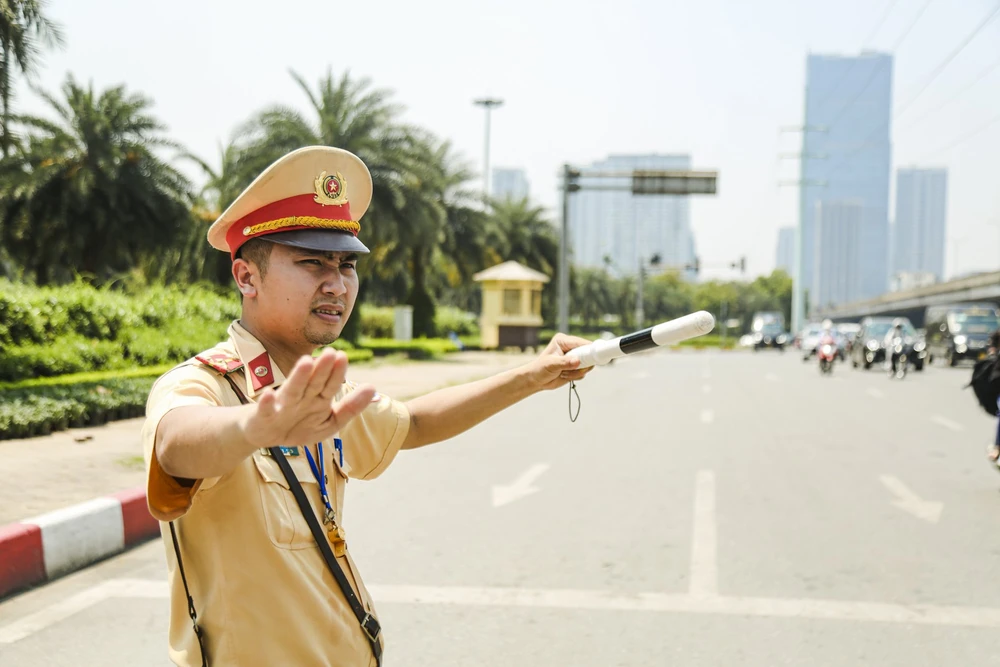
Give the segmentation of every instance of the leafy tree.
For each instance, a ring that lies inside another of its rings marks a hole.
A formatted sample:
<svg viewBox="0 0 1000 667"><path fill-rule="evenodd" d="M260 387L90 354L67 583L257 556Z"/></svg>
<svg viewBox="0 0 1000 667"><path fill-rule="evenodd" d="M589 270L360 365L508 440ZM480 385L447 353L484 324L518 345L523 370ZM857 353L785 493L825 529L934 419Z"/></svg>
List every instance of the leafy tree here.
<svg viewBox="0 0 1000 667"><path fill-rule="evenodd" d="M62 99L42 92L57 121L21 116L17 121L27 129L23 145L0 162L0 239L31 276L41 283L70 280L74 273L86 273L100 280L130 269L147 256L173 244L189 218L190 183L156 152L177 146L163 135L165 128L150 112L151 102L140 94L128 92L123 85L96 92L92 85L80 86L70 76L62 87Z"/></svg>
<svg viewBox="0 0 1000 667"><path fill-rule="evenodd" d="M8 156L16 139L11 126L13 113L12 106L16 74L32 76L39 61L40 46L60 46L63 42L60 27L44 15L45 0L0 0L0 148L4 157Z"/></svg>

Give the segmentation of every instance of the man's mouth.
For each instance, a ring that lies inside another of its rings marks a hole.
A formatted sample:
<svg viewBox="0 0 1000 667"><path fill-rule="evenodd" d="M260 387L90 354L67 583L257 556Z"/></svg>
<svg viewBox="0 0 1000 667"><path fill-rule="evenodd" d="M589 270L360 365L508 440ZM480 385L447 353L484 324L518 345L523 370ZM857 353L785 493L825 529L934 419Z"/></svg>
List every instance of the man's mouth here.
<svg viewBox="0 0 1000 667"><path fill-rule="evenodd" d="M337 306L321 306L323 307L314 308L312 312L323 320L333 322L339 321L343 316L344 308Z"/></svg>

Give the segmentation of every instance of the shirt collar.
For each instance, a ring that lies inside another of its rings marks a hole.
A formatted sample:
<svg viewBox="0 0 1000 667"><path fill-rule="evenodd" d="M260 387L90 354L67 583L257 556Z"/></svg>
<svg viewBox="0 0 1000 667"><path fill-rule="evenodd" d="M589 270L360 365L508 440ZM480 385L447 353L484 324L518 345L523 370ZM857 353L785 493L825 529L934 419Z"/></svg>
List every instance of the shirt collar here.
<svg viewBox="0 0 1000 667"><path fill-rule="evenodd" d="M253 397L269 386L276 388L284 382L285 378L281 371L267 352L262 344L236 320L229 327L228 332L240 359L245 364L245 374L247 395Z"/></svg>

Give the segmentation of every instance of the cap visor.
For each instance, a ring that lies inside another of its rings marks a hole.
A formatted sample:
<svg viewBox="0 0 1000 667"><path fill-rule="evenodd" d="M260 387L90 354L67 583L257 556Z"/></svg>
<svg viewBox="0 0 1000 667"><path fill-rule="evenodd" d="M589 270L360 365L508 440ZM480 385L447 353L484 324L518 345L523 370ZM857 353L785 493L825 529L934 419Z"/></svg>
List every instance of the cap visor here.
<svg viewBox="0 0 1000 667"><path fill-rule="evenodd" d="M351 252L365 254L370 252L368 248L352 234L338 231L306 229L281 232L258 237L264 240L290 246L328 252Z"/></svg>

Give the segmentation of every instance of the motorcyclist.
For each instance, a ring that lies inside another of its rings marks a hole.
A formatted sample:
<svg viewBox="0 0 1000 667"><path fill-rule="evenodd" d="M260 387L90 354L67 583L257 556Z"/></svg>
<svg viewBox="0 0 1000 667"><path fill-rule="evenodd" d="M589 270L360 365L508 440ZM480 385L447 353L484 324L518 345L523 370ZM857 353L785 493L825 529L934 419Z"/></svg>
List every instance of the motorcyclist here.
<svg viewBox="0 0 1000 667"><path fill-rule="evenodd" d="M838 342L834 333L832 320L826 319L821 323L821 334L816 349L818 358L822 361L822 355L818 353L823 350L824 345L831 345L834 351L834 360L838 355Z"/></svg>
<svg viewBox="0 0 1000 667"><path fill-rule="evenodd" d="M831 320L827 319L822 322L822 331L817 349L821 349L823 345L828 344L833 345L835 349L838 347L838 343L833 331L833 324Z"/></svg>
<svg viewBox="0 0 1000 667"><path fill-rule="evenodd" d="M885 350L885 368L895 374L896 374L898 358L895 352L897 342L905 344L905 333L902 319L896 318L893 322L892 326L883 339L883 347Z"/></svg>
<svg viewBox="0 0 1000 667"><path fill-rule="evenodd" d="M996 425L994 441L991 447L988 448L988 458L1000 468L1000 416L998 416L998 420ZM992 333L989 340L989 344L988 357L993 358L995 364L997 358L1000 353L1000 329ZM997 404L998 412L1000 412L1000 398L997 398Z"/></svg>

